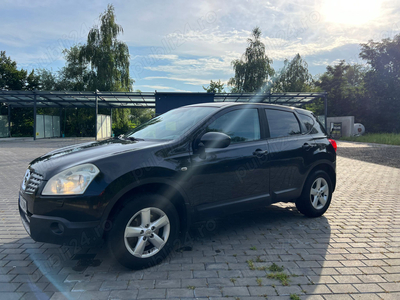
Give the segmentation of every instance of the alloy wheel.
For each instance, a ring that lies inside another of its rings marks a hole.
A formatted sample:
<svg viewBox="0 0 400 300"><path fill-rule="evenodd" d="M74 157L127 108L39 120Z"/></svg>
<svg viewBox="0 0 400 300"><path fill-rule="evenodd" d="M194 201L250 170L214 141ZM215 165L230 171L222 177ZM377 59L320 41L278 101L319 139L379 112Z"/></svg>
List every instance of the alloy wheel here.
<svg viewBox="0 0 400 300"><path fill-rule="evenodd" d="M148 258L156 254L163 248L167 241L170 233L170 221L168 217L161 209L153 207L148 207L137 212L128 222L125 229L124 236L125 246L130 253L136 257L141 258Z"/></svg>

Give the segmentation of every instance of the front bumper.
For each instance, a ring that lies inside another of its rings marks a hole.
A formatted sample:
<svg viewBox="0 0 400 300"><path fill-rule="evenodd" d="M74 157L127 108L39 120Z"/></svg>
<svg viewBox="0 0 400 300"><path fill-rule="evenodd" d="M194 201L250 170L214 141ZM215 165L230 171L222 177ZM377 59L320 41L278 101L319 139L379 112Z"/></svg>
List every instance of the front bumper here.
<svg viewBox="0 0 400 300"><path fill-rule="evenodd" d="M104 226L101 226L100 221L82 222L71 222L63 218L57 217L52 217L32 214L27 210L27 205L22 202L26 201L20 194L19 199L19 211L22 223L27 232L33 240L40 242L70 246L90 247L101 243L103 239Z"/></svg>

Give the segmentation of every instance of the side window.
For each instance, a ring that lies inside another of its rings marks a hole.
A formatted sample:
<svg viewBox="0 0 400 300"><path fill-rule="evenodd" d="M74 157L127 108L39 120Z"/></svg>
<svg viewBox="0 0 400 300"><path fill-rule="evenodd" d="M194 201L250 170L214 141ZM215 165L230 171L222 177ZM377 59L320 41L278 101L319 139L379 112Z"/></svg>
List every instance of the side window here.
<svg viewBox="0 0 400 300"><path fill-rule="evenodd" d="M306 129L306 133L314 133L312 132L311 132L313 128L314 124L314 120L309 116L299 113L298 115L301 122L305 125Z"/></svg>
<svg viewBox="0 0 400 300"><path fill-rule="evenodd" d="M271 109L266 109L266 111L270 133L270 137L273 138L289 136L301 133L300 126L296 117L292 112L283 111L279 110Z"/></svg>
<svg viewBox="0 0 400 300"><path fill-rule="evenodd" d="M226 134L231 137L231 142L234 143L257 140L261 139L260 138L260 126L258 113L258 109L239 109L227 113L221 116L207 126L207 132L221 132Z"/></svg>

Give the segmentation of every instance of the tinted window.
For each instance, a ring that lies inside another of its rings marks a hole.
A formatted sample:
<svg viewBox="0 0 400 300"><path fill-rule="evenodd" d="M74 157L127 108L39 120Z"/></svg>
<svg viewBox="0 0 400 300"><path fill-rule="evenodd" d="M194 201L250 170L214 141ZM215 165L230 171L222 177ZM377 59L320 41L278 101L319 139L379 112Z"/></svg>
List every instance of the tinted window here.
<svg viewBox="0 0 400 300"><path fill-rule="evenodd" d="M215 112L217 108L213 107L184 107L172 110L171 110L159 116L154 118L139 126L125 136L143 139L153 139L172 140L178 138L203 119L209 115Z"/></svg>
<svg viewBox="0 0 400 300"><path fill-rule="evenodd" d="M231 142L235 143L256 140L260 140L260 129L259 118L257 109L239 109L227 113L221 116L211 123L207 128L207 132L221 132L226 134L231 137Z"/></svg>
<svg viewBox="0 0 400 300"><path fill-rule="evenodd" d="M314 121L312 117L299 113L298 115L301 122L305 125L307 134L308 133L313 129Z"/></svg>
<svg viewBox="0 0 400 300"><path fill-rule="evenodd" d="M283 111L270 109L266 109L267 116L269 128L271 138L289 136L301 133L300 126L296 117L292 112Z"/></svg>

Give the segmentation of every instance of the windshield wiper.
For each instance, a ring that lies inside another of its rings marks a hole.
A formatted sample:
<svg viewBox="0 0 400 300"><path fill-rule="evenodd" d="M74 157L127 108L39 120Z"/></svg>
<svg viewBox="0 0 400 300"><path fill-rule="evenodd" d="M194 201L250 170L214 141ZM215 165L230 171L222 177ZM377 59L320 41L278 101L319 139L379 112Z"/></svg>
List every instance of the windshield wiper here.
<svg viewBox="0 0 400 300"><path fill-rule="evenodd" d="M118 136L118 139L128 140L135 141L144 141L144 139L137 138L132 136L126 136L123 134L122 134Z"/></svg>
<svg viewBox="0 0 400 300"><path fill-rule="evenodd" d="M127 137L129 140L134 141L144 141L144 139L138 138L131 136Z"/></svg>

